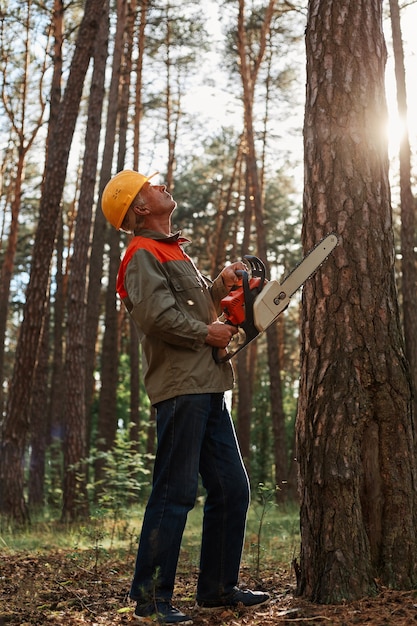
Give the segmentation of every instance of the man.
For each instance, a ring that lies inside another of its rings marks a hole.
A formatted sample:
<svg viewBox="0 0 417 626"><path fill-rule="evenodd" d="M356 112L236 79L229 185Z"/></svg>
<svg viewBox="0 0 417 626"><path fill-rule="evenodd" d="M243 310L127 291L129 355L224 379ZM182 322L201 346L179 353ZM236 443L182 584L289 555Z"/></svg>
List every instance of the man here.
<svg viewBox="0 0 417 626"><path fill-rule="evenodd" d="M105 216L112 225L134 235L121 262L117 283L117 290L138 331L144 355L144 382L150 401L156 408L158 442L155 461L152 491L145 512L130 595L137 603L134 616L138 621L147 621L154 616L162 624L192 624L192 619L172 605L174 582L182 537L188 513L195 504L199 474L207 494L204 511L200 566L197 588L197 606L205 610L242 605L256 606L269 600L268 594L239 589L237 585L249 500L249 483L239 450L231 418L225 402L224 392L233 386L233 372L229 362L217 364L212 355L213 348L225 349L238 329L217 320L220 300L241 280L238 272L246 267L240 262L231 264L212 282L203 277L183 249L186 240L180 234L171 232L171 216L177 205L164 185L151 185L150 178L130 170L123 170L110 180L103 192L102 207Z"/></svg>

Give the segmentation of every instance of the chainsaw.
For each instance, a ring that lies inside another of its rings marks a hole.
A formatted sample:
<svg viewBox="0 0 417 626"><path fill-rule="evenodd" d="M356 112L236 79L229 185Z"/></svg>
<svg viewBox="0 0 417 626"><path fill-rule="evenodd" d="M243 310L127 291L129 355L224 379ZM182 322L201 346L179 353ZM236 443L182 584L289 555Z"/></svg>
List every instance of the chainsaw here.
<svg viewBox="0 0 417 626"><path fill-rule="evenodd" d="M234 335L227 351L214 348L213 355L216 362L221 363L228 361L244 348L260 334L266 330L288 306L292 296L316 271L336 246L339 238L334 234L330 234L320 241L302 260L280 284L277 280L267 281L265 265L258 257L250 255L243 256L249 271L243 270L239 271L242 277L242 285L231 289L230 293L221 300L222 313L219 320L238 328L238 333Z"/></svg>

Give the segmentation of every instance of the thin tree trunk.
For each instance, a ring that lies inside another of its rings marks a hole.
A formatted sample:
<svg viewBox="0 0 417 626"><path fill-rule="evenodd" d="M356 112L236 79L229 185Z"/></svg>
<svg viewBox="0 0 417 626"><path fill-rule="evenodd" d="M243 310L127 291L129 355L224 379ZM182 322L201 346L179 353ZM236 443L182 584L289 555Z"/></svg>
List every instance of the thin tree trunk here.
<svg viewBox="0 0 417 626"><path fill-rule="evenodd" d="M94 56L94 68L90 92L84 156L74 239L74 246L68 290L67 305L67 345L64 376L66 381L64 400L65 429L64 452L64 474L62 519L66 521L86 517L89 510L86 486L87 480L84 461L88 453L86 407L85 402L86 318L87 282L92 211L94 198L103 103L109 28L109 2L105 0L105 14L102 19L96 41Z"/></svg>
<svg viewBox="0 0 417 626"><path fill-rule="evenodd" d="M62 447L64 436L62 401L64 394L64 379L63 375L64 365L63 347L65 304L65 279L63 271L64 241L62 216L60 216L56 244L56 266L54 300L50 306L53 311L53 329L52 333L53 343L52 372L51 377L49 409L49 433L48 444L50 455L50 488L49 492L50 500L48 504L56 506L54 495L62 490Z"/></svg>
<svg viewBox="0 0 417 626"><path fill-rule="evenodd" d="M115 287L117 275L120 263L120 237L117 231L111 229L109 237L109 269L108 280L110 288L106 291L105 306L105 328L103 340L101 375L102 381L99 402L99 408L97 434L97 448L102 452L108 452L114 444L118 425L117 407L118 361L119 363L118 322ZM119 104L119 140L117 166L117 171L122 170L125 164L129 101L130 82L132 63L132 48L134 21L134 4L129 6L127 17L125 37L126 43L122 62L123 72L121 76L121 86ZM102 488L104 477L103 471L105 463L104 458L98 458L95 464L95 474L98 493Z"/></svg>
<svg viewBox="0 0 417 626"><path fill-rule="evenodd" d="M103 262L104 250L109 228L101 209L101 199L102 191L112 175L112 167L116 138L116 130L119 101L120 71L122 60L124 31L125 33L127 4L126 0L117 0L117 21L113 52L112 73L108 97L108 104L105 136L102 161L100 173L98 206L95 215L88 282L87 320L86 357L86 415L90 417L95 387L94 371L97 365L96 354L96 349L100 311L102 305L101 288L102 290Z"/></svg>
<svg viewBox="0 0 417 626"><path fill-rule="evenodd" d="M107 289L105 303L105 327L101 357L101 385L99 401L97 432L97 449L101 452L107 453L114 444L118 424L116 391L118 379L118 363L119 359L118 346L118 318L116 304L116 290L110 286L115 285L118 270L120 263L120 236L116 230L112 229L109 233L109 266L108 279L110 287ZM96 490L97 495L105 488L104 479L105 459L101 454L94 463Z"/></svg>
<svg viewBox="0 0 417 626"><path fill-rule="evenodd" d="M140 16L138 28L137 56L136 67L135 103L134 108L135 114L133 156L133 169L139 172L140 134L140 124L143 112L142 97L142 91L143 87L142 82L143 62L146 39L145 31L147 20L148 0L143 0L140 4ZM140 360L141 352L137 333L131 320L129 324L130 346L130 420L133 425L130 432L131 439L134 443L134 448L138 453L140 450L140 424L141 420L140 407Z"/></svg>
<svg viewBox="0 0 417 626"><path fill-rule="evenodd" d="M401 225L401 257L402 283L401 287L406 357L410 364L414 395L414 416L417 416L417 289L416 222L415 218L416 202L412 192L411 177L411 153L407 121L407 99L404 60L399 7L398 0L390 0L391 20L396 79L398 112L404 125L404 131L401 137L399 155L400 177Z"/></svg>
<svg viewBox="0 0 417 626"><path fill-rule="evenodd" d="M130 422L132 425L130 431L130 437L134 445L135 452L140 452L140 428L141 424L140 405L140 363L139 338L131 320L129 320L129 336L130 340L129 344L130 379Z"/></svg>
<svg viewBox="0 0 417 626"><path fill-rule="evenodd" d="M145 30L147 22L148 0L142 0L140 3L140 16L138 32L138 44L136 70L135 103L134 145L133 146L133 169L137 171L139 170L140 136L140 124L143 112L142 95L142 84L143 62L146 39Z"/></svg>
<svg viewBox="0 0 417 626"><path fill-rule="evenodd" d="M248 62L249 52L245 29L244 0L239 0L238 39L239 58L243 89L243 98L245 121L245 129L247 148L247 171L250 188L249 196L253 199L253 206L256 225L258 254L265 264L268 276L270 274L269 265L267 259L267 252L265 230L263 219L263 201L257 164L253 123L253 111L254 93L257 74L265 52L267 35L269 31L275 6L274 0L270 0L265 13L265 17L260 35L259 50L251 68ZM275 473L275 479L277 484L288 479L288 467L285 440L285 418L282 400L282 385L281 381L277 330L276 325L271 325L266 331L268 351L268 362L270 379L271 411L274 437ZM286 497L286 490L277 491L277 498L281 500Z"/></svg>
<svg viewBox="0 0 417 626"><path fill-rule="evenodd" d="M238 386L239 389L237 413L238 417L237 422L237 434L242 455L247 470L250 476L250 450L253 397L254 374L256 369L256 361L257 347L255 342L252 342L247 348L239 353L236 357L236 367Z"/></svg>
<svg viewBox="0 0 417 626"><path fill-rule="evenodd" d="M42 344L40 350L39 364L36 369L36 373L32 398L30 422L30 454L28 488L28 502L30 510L41 510L44 504L45 488L45 468L47 441L47 427L49 426L48 413L48 405L45 401L46 393L48 386L49 327L49 314L45 322L46 326L43 336Z"/></svg>

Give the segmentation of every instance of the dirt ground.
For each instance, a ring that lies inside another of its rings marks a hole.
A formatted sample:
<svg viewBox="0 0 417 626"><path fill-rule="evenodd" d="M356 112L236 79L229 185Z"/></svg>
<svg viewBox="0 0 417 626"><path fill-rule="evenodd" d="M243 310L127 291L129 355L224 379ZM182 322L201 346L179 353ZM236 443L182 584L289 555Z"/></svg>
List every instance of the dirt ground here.
<svg viewBox="0 0 417 626"><path fill-rule="evenodd" d="M27 556L21 553L0 553L0 626L12 625L29 626L63 625L69 626L113 624L124 625L137 623L132 618L134 606L127 596L133 564L130 557L123 560L106 555L106 559L98 561L93 553L81 555L72 551L46 551ZM417 592L396 592L385 589L376 597L336 606L315 605L294 596L294 573L283 570L263 573L262 587L271 593L271 603L257 610L223 611L207 614L194 609L194 596L196 572L189 568L178 575L175 603L178 607L192 615L195 626L270 626L278 624L328 625L376 625L408 626L417 623ZM254 587L247 571L242 571L242 583Z"/></svg>

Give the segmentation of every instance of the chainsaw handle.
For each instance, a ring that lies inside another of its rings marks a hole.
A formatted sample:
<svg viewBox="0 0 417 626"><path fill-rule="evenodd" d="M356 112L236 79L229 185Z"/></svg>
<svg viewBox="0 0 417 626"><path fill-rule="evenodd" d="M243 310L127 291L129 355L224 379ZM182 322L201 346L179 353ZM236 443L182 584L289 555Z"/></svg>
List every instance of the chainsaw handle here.
<svg viewBox="0 0 417 626"><path fill-rule="evenodd" d="M238 327L238 333L233 336L229 345L227 348L223 348L213 347L212 352L214 360L217 364L224 363L231 359L232 357L246 345L246 334L242 327ZM225 323L230 324L227 320ZM235 347L234 344L238 344Z"/></svg>
<svg viewBox="0 0 417 626"><path fill-rule="evenodd" d="M239 289L243 289L245 310L245 318L243 322L239 321L238 328L238 333L233 336L227 349L212 348L213 356L216 363L223 363L228 361L247 345L250 342L258 336L259 332L254 323L253 310L253 305L256 298L264 286L266 273L264 263L257 257L250 255L244 255L244 260L250 267L250 273L245 270L236 270L236 274L242 277L242 285L232 287L231 291ZM255 277L259 278L256 287L251 288L250 281L251 277ZM232 324L227 318L225 323Z"/></svg>
<svg viewBox="0 0 417 626"><path fill-rule="evenodd" d="M226 349L221 349L213 346L212 351L213 358L216 364L219 364L227 362L233 355L232 353L228 353Z"/></svg>

